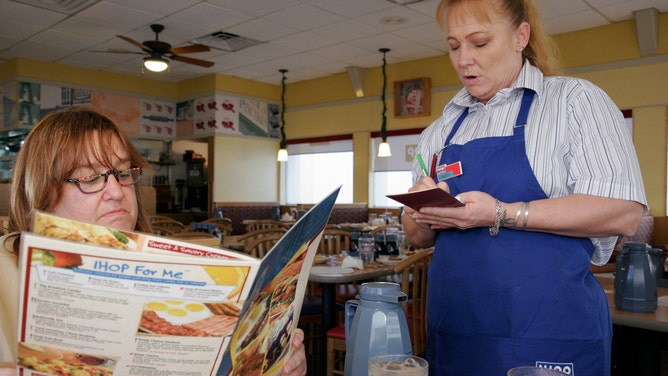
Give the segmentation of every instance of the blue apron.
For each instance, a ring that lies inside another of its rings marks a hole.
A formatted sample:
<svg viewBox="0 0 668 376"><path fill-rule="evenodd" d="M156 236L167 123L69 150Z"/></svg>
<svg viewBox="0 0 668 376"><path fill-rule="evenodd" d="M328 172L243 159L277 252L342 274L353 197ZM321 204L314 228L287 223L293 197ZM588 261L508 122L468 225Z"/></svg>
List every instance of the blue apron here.
<svg viewBox="0 0 668 376"><path fill-rule="evenodd" d="M452 229L441 231L436 238L436 246L429 272L428 319L428 338L427 355L430 375L504 375L513 367L529 365L557 369L578 376L609 375L612 332L607 298L600 285L589 271L590 257L594 248L589 238L577 238L502 228L497 237L491 237L487 227L466 230ZM467 110L460 116L448 137L439 164L449 164L460 160L465 174L446 180L453 194L476 190L485 192L504 202L532 201L547 198L535 177L525 152L524 127L535 92L525 88L519 114L511 136L476 139L461 145L448 145L467 114ZM515 212L507 215L514 218Z"/></svg>

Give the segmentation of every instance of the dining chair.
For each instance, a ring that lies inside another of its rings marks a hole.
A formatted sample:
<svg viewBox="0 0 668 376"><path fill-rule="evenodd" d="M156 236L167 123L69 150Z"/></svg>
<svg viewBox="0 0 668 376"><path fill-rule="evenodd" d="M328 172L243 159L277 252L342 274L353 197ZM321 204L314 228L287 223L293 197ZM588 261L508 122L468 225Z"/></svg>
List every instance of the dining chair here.
<svg viewBox="0 0 668 376"><path fill-rule="evenodd" d="M384 235L393 231L397 231L402 230L402 225L394 224L389 224L391 225L387 225L379 226L371 230L369 233L373 235L381 233Z"/></svg>
<svg viewBox="0 0 668 376"><path fill-rule="evenodd" d="M152 215L147 217L149 223L165 221L170 221L182 223L170 217L162 215Z"/></svg>
<svg viewBox="0 0 668 376"><path fill-rule="evenodd" d="M334 228L325 228L323 231L323 235L320 242L319 247L318 253L322 254L333 255L339 254L343 251L348 251L350 247L350 238L351 234L350 232Z"/></svg>
<svg viewBox="0 0 668 376"><path fill-rule="evenodd" d="M231 236L233 229L233 225L232 220L228 218L223 218L218 217L214 218L210 218L201 222L203 223L212 224L216 224L216 227L219 233L222 232L224 236Z"/></svg>
<svg viewBox="0 0 668 376"><path fill-rule="evenodd" d="M277 220L265 219L258 219L256 220L250 220L246 222L246 231L251 232L262 229L271 228L281 228L286 230L289 229L289 225Z"/></svg>
<svg viewBox="0 0 668 376"><path fill-rule="evenodd" d="M264 236L259 237L249 242L245 248L245 252L254 257L262 259L282 237L284 235L279 233L275 233Z"/></svg>
<svg viewBox="0 0 668 376"><path fill-rule="evenodd" d="M176 221L172 219L166 220L162 220L156 219L150 223L153 233L157 235L163 236L167 236L172 235L176 233L181 232L185 229L185 225L183 223Z"/></svg>
<svg viewBox="0 0 668 376"><path fill-rule="evenodd" d="M236 236L235 242L241 245L245 248L250 242L258 238L276 234L283 235L288 231L284 228L264 228L266 229L261 229L253 231L240 235Z"/></svg>
<svg viewBox="0 0 668 376"><path fill-rule="evenodd" d="M4 235L8 233L9 223L9 217L7 216L0 216L0 236Z"/></svg>
<svg viewBox="0 0 668 376"><path fill-rule="evenodd" d="M426 321L427 285L427 273L433 254L433 248L420 251L394 266L394 272L403 292L408 295L408 300L402 304L405 311L412 343L413 354L420 356L425 354L426 349L427 325Z"/></svg>
<svg viewBox="0 0 668 376"><path fill-rule="evenodd" d="M187 239L210 238L219 239L214 235L206 232L191 230L185 230L168 235L168 237L176 239L182 239L186 240Z"/></svg>

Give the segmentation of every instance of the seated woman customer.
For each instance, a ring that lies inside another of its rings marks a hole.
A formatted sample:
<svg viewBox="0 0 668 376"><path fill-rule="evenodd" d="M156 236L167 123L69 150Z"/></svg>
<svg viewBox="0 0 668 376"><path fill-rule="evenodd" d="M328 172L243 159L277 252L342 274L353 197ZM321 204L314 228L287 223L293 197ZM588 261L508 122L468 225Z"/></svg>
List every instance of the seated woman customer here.
<svg viewBox="0 0 668 376"><path fill-rule="evenodd" d="M124 230L150 232L150 227L143 209L136 185L141 182L141 172L146 163L125 133L105 116L91 109L82 107L71 107L49 113L29 133L15 161L11 193L11 207L9 215L9 234L2 238L3 249L0 249L0 326L0 375L11 375L15 374L18 294L19 277L17 259L20 232L30 230L32 210L47 211L67 218ZM297 329L292 342L294 352L283 368L283 375L306 375L306 363L302 331ZM84 187L80 184L81 178L99 174L97 185Z"/></svg>

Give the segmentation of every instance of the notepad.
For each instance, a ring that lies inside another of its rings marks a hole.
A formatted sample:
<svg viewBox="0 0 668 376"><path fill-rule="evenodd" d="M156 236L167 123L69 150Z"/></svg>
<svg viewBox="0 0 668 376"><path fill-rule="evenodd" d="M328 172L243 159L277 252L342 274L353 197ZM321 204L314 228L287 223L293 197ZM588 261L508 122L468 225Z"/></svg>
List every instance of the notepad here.
<svg viewBox="0 0 668 376"><path fill-rule="evenodd" d="M438 187L398 194L385 195L387 197L399 202L415 210L418 210L423 207L458 207L464 205L459 199L442 189Z"/></svg>

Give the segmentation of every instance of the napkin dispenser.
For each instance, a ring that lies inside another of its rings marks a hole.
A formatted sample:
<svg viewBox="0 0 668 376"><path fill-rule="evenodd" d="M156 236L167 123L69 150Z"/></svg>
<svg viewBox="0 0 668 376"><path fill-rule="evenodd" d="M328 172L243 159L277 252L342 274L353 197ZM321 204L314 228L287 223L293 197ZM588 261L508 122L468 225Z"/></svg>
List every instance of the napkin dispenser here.
<svg viewBox="0 0 668 376"><path fill-rule="evenodd" d="M412 349L406 316L402 304L407 301L407 295L402 292L398 284L387 282L372 282L362 284L356 300L350 300L345 303L346 354L344 376L361 375L367 375L368 361L372 356L390 354L412 354Z"/></svg>

